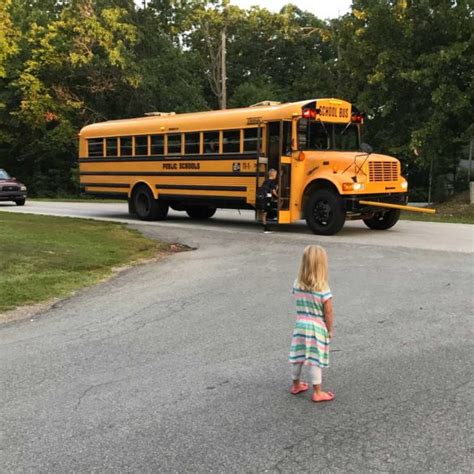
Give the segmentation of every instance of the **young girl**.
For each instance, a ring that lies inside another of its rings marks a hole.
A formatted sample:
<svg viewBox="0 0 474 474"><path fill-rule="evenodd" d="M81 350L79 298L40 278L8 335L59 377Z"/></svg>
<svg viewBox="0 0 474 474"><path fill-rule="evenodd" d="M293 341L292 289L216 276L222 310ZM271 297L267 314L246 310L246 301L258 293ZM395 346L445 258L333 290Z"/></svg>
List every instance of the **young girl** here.
<svg viewBox="0 0 474 474"><path fill-rule="evenodd" d="M298 275L293 288L293 295L295 296L297 317L292 339L289 360L292 366L292 375L293 385L290 392L295 395L308 389L308 384L300 381L303 364L309 365L311 381L313 388L312 401L317 402L332 401L335 395L331 392L325 392L321 390L322 374L322 368L329 366L329 343L332 338L333 328L333 318L332 295L328 285L328 271L327 254L322 247L315 245L310 245L305 248Z"/></svg>

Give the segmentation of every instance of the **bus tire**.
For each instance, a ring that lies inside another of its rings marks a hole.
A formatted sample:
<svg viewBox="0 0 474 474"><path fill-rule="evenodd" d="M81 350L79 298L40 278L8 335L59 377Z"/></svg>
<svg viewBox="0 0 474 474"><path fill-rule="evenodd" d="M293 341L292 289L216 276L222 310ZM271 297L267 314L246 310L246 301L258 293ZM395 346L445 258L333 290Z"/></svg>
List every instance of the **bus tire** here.
<svg viewBox="0 0 474 474"><path fill-rule="evenodd" d="M345 221L345 212L343 207L343 203L339 195L332 191L327 189L318 189L311 194L307 200L304 211L304 214L307 224L314 233L320 235L333 235L340 231L344 225Z"/></svg>
<svg viewBox="0 0 474 474"><path fill-rule="evenodd" d="M160 220L164 220L167 216L169 208L168 204L162 201L156 200L148 186L142 185L135 190L133 196L133 206L139 219L147 221Z"/></svg>
<svg viewBox="0 0 474 474"><path fill-rule="evenodd" d="M133 197L128 199L128 211L130 215L135 215L136 213L134 202L134 198Z"/></svg>
<svg viewBox="0 0 474 474"><path fill-rule="evenodd" d="M392 209L385 212L375 213L372 217L367 219L363 219L365 225L371 229L376 230L386 230L394 226L398 222L400 215L400 209Z"/></svg>
<svg viewBox="0 0 474 474"><path fill-rule="evenodd" d="M204 220L212 217L216 213L216 209L215 207L205 206L193 206L185 209L186 212L191 219L200 220Z"/></svg>

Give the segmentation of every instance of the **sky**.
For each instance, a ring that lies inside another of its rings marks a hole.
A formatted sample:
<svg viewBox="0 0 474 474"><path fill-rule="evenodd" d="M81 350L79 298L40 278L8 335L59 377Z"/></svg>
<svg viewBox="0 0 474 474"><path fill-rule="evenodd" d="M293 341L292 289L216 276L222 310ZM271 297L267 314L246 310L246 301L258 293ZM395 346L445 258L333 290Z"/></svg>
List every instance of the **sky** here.
<svg viewBox="0 0 474 474"><path fill-rule="evenodd" d="M292 3L302 10L306 10L315 14L318 18L323 19L334 18L344 14L349 11L350 6L352 2L351 0L231 0L230 3L243 8L247 8L255 5L266 8L273 11L279 11L285 4Z"/></svg>

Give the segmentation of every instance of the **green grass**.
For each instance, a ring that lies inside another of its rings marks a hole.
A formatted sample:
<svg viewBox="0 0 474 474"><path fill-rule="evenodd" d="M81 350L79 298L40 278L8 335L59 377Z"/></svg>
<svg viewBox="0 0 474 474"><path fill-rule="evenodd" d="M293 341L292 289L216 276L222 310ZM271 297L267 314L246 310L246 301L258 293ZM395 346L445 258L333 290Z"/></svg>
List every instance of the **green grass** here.
<svg viewBox="0 0 474 474"><path fill-rule="evenodd" d="M401 218L407 220L412 220L434 222L474 224L474 204L469 204L469 197L467 193L463 193L443 203L435 204L431 207L437 210L436 214L424 214L413 212L402 212Z"/></svg>
<svg viewBox="0 0 474 474"><path fill-rule="evenodd" d="M78 219L10 213L0 213L0 313L22 305L36 303L70 294L73 290L93 284L111 274L112 268L145 258L150 258L166 248L164 244L145 238L136 231L131 230L120 224L99 222Z"/></svg>

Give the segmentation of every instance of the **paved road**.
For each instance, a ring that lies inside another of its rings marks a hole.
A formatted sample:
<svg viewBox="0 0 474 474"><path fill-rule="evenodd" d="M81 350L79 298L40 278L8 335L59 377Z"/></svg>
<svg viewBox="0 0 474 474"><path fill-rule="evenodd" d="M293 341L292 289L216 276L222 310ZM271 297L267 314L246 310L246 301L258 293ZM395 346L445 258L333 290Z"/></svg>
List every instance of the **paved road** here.
<svg viewBox="0 0 474 474"><path fill-rule="evenodd" d="M247 217L239 220L224 212L212 225L197 225L176 216L166 224L134 225L148 235L198 246L197 250L174 255L161 262L136 267L103 284L65 300L37 318L0 327L0 467L5 472L354 472L473 472L472 406L473 274L471 227L403 222L396 230L382 233L366 231L356 224L335 238L316 238L297 225L269 236L258 233ZM322 241L329 253L336 314L335 338L331 354L332 365L324 374L326 385L336 393L337 400L329 405L313 405L307 396L290 396L287 355L292 326L292 304L289 291L304 245ZM116 219L119 207L95 207L97 213ZM456 235L459 246L453 243L449 233ZM30 208L42 212L39 203Z"/></svg>
<svg viewBox="0 0 474 474"><path fill-rule="evenodd" d="M136 217L128 215L128 209L126 203L91 203L30 201L23 208L9 203L0 203L0 211L30 213L60 216L79 217L153 226L164 230L179 229L178 237L182 236L198 245L199 239L193 239L194 235L200 236L202 232L207 234L216 232L234 234L238 233L259 232L260 228L254 221L254 213L250 211L218 210L215 217L205 223L192 222L184 212L171 211L168 220L163 222L141 222ZM317 241L325 243L341 243L395 247L400 247L473 253L474 249L474 225L401 221L389 232L372 232L360 221L348 222L339 234L328 237L318 236ZM311 242L316 239L303 221L293 224L279 227L279 238L289 238L304 242L312 235Z"/></svg>

